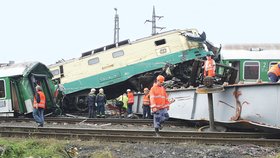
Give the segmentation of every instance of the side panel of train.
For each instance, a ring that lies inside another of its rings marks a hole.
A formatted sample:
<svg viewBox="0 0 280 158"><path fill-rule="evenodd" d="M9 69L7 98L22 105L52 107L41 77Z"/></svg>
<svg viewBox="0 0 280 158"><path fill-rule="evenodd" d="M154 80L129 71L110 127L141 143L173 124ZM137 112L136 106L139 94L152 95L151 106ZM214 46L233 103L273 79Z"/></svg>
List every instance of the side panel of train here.
<svg viewBox="0 0 280 158"><path fill-rule="evenodd" d="M267 74L268 71L273 64L275 64L280 61L280 52L279 50L257 51L247 51L243 50L243 51L238 50L226 51L226 50L221 52L222 59L222 63L227 65L232 66L239 70L238 76L236 82L256 82L260 81L265 82L269 82L269 80Z"/></svg>
<svg viewBox="0 0 280 158"><path fill-rule="evenodd" d="M235 123L243 123L248 125L238 127L241 128L251 128L249 124L271 128L276 128L279 133L280 125L280 109L279 105L280 101L279 97L280 89L280 83L261 83L259 84L249 84L235 85L225 86L223 92L217 93L213 93L213 100L214 116L215 124L220 123L231 125ZM188 89L177 90L173 90L167 91L169 98L175 99L175 102L170 105L169 114L171 118L174 118L188 120L209 120L208 98L207 94L197 94L195 88L190 88ZM133 111L136 113L142 114L143 110L142 108L143 98L143 94L135 94L135 99L133 107Z"/></svg>
<svg viewBox="0 0 280 158"><path fill-rule="evenodd" d="M54 93L55 89L54 85L51 80L51 74L45 65L35 62L37 63L19 64L15 64L10 67L0 68L0 116L15 116L24 114L28 114L32 113L33 109L33 100L35 92L35 88L36 84L40 84L46 97L46 106L48 111L52 110L51 108L55 106L54 99Z"/></svg>

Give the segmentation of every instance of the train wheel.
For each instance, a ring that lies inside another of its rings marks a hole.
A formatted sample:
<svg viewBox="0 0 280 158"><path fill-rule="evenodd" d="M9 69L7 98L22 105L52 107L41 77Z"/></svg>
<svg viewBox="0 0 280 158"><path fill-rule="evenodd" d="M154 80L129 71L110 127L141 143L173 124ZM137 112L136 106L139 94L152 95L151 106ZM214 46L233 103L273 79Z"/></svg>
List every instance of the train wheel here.
<svg viewBox="0 0 280 158"><path fill-rule="evenodd" d="M88 110L87 101L86 100L86 96L80 96L76 99L78 99L75 105L76 109L81 112L84 112Z"/></svg>

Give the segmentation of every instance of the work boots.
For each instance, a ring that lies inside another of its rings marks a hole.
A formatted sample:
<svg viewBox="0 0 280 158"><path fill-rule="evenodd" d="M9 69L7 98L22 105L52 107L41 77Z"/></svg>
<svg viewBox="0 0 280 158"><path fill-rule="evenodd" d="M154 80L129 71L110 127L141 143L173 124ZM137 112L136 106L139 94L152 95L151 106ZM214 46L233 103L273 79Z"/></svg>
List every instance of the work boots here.
<svg viewBox="0 0 280 158"><path fill-rule="evenodd" d="M159 134L159 128L155 128L156 137L157 137L161 136Z"/></svg>

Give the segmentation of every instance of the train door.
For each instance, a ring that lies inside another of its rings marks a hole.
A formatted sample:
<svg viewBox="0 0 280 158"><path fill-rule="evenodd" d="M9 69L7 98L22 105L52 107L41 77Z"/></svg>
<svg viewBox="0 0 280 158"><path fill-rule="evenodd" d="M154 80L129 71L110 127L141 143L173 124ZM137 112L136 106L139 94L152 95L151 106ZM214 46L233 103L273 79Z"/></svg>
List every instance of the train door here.
<svg viewBox="0 0 280 158"><path fill-rule="evenodd" d="M20 94L21 94L18 82L18 80L13 78L10 81L11 93L11 97L12 107L14 111L15 116L16 116L21 113L24 113L26 110L24 104L23 99Z"/></svg>
<svg viewBox="0 0 280 158"><path fill-rule="evenodd" d="M31 75L30 79L33 87L32 90L33 88L33 94L35 94L35 88L37 84L41 86L46 98L46 108L48 111L51 110L51 107L55 107L54 97L53 97L54 95L52 91L46 75L36 74L31 74Z"/></svg>
<svg viewBox="0 0 280 158"><path fill-rule="evenodd" d="M10 91L11 93L10 89L10 85L9 78L1 78L0 81L0 116L6 116L6 117L10 116L14 116L12 105Z"/></svg>
<svg viewBox="0 0 280 158"><path fill-rule="evenodd" d="M235 83L238 83L240 80L240 71L241 73L240 69L241 71L240 66L240 61L230 61L229 64L229 66L233 67L238 70L236 79Z"/></svg>

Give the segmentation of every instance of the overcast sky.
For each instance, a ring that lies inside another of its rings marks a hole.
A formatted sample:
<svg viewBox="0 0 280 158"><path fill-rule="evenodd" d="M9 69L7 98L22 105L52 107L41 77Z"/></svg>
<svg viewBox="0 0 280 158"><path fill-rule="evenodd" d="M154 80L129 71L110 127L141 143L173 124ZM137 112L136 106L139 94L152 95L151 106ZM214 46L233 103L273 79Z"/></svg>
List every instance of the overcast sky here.
<svg viewBox="0 0 280 158"><path fill-rule="evenodd" d="M156 9L156 14L165 17L157 22L158 26L166 27L165 31L175 29L196 28L201 32L205 31L208 39L215 44L250 43L280 43L280 1L278 0L164 0L43 0L0 0L0 17L1 21L0 26L0 63L6 63L10 61L20 62L27 61L39 61L45 64L51 64L61 59L68 59L80 57L81 53L113 43L113 37L114 19L115 13L114 8L117 8L120 19L120 40L130 39L132 41L147 36L151 35L151 23L144 24L145 20L151 19L153 4Z"/></svg>

